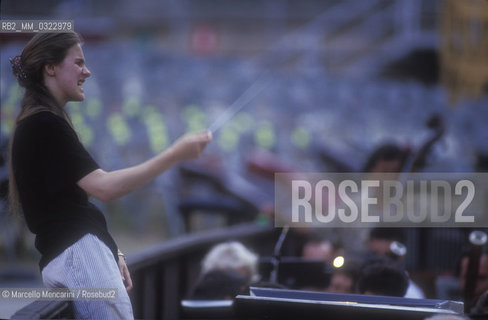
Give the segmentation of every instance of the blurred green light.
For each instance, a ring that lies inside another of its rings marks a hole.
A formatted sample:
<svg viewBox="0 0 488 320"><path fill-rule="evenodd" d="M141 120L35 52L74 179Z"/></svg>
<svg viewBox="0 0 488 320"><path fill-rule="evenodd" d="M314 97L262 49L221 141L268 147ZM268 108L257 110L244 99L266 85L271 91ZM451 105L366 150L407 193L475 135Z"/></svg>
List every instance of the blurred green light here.
<svg viewBox="0 0 488 320"><path fill-rule="evenodd" d="M126 116L131 117L137 116L141 111L141 103L138 97L131 97L126 100L122 106L122 111Z"/></svg>
<svg viewBox="0 0 488 320"><path fill-rule="evenodd" d="M130 130L123 117L120 113L112 113L109 117L107 121L108 128L115 142L119 145L124 145L128 143L130 139L131 135Z"/></svg>
<svg viewBox="0 0 488 320"><path fill-rule="evenodd" d="M89 99L86 106L86 114L92 119L97 117L101 114L102 110L102 104L100 100L96 98L91 98L93 99Z"/></svg>
<svg viewBox="0 0 488 320"><path fill-rule="evenodd" d="M235 150L237 147L239 139L239 135L233 130L230 128L223 128L221 132L220 133L218 140L219 147L224 151L229 152Z"/></svg>
<svg viewBox="0 0 488 320"><path fill-rule="evenodd" d="M2 119L1 128L2 133L6 135L10 135L12 132L14 126L14 122L16 122L12 119L10 118L8 119Z"/></svg>
<svg viewBox="0 0 488 320"><path fill-rule="evenodd" d="M255 123L255 121L248 113L242 112L238 114L237 114L233 120L231 124L234 130L241 134L250 131L253 127Z"/></svg>
<svg viewBox="0 0 488 320"><path fill-rule="evenodd" d="M3 112L11 112L15 111L16 107L16 106L20 106L20 100L22 96L23 91L17 82L14 82L9 89L8 97L5 103L5 106L2 106Z"/></svg>
<svg viewBox="0 0 488 320"><path fill-rule="evenodd" d="M255 141L258 146L264 149L270 149L274 146L275 142L275 134L271 123L267 121L262 121L264 122L260 123L255 133Z"/></svg>
<svg viewBox="0 0 488 320"><path fill-rule="evenodd" d="M169 142L166 125L165 126L164 116L153 106L149 105L144 108L142 112L142 120L145 125L148 134L150 147L153 152L158 153L165 149L168 146Z"/></svg>
<svg viewBox="0 0 488 320"><path fill-rule="evenodd" d="M94 135L93 131L86 123L83 116L80 111L79 106L80 105L72 105L72 107L74 111L71 112L71 120L76 131L82 143L86 146L91 146L91 143L92 145L94 139Z"/></svg>
<svg viewBox="0 0 488 320"><path fill-rule="evenodd" d="M308 147L310 143L311 137L309 131L302 127L298 127L292 132L291 136L291 140L294 146L295 146L301 149L304 149Z"/></svg>
<svg viewBox="0 0 488 320"><path fill-rule="evenodd" d="M189 105L184 108L182 112L182 117L183 121L187 124L187 132L200 132L204 131L207 127L207 119L206 114L202 111L200 107L196 105Z"/></svg>

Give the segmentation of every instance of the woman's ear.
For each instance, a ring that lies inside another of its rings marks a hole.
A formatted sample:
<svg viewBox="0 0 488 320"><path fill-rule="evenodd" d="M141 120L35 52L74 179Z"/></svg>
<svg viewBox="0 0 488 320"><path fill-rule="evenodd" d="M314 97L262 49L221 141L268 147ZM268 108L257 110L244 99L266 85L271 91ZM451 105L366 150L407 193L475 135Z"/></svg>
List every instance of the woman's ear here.
<svg viewBox="0 0 488 320"><path fill-rule="evenodd" d="M47 74L45 75L51 76L55 76L55 65L53 64L46 64L44 67L44 72Z"/></svg>

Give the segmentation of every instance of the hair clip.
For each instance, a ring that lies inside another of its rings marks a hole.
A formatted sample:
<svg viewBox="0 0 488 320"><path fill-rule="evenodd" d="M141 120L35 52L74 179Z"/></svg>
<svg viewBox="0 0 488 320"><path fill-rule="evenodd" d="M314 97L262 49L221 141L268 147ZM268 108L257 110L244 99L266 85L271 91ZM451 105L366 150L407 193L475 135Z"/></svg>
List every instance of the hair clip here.
<svg viewBox="0 0 488 320"><path fill-rule="evenodd" d="M27 79L27 75L23 68L21 57L20 55L19 55L9 59L9 61L10 61L13 73L14 76L19 79L23 81L24 81Z"/></svg>

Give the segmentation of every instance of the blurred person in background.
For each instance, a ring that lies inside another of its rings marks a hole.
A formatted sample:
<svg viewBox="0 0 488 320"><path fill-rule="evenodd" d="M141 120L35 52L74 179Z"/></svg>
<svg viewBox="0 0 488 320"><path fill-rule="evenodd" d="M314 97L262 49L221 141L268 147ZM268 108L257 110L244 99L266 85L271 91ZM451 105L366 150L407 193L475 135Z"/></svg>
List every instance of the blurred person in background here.
<svg viewBox="0 0 488 320"><path fill-rule="evenodd" d="M206 254L201 263L201 271L198 279L191 291L189 298L195 300L226 300L233 299L236 295L245 291L251 283L258 281L258 256L245 247L242 243L235 241L230 241L217 244Z"/></svg>
<svg viewBox="0 0 488 320"><path fill-rule="evenodd" d="M386 256L400 263L404 260L404 255L401 255L396 252L392 252L392 242L405 243L405 231L401 228L391 228L377 227L371 229L369 234L368 245L368 255L373 257L378 256Z"/></svg>
<svg viewBox="0 0 488 320"><path fill-rule="evenodd" d="M342 293L347 294L356 293L357 282L359 275L360 266L359 261L350 260L348 259L342 267L335 269L332 275L329 286L325 290L325 292L332 293Z"/></svg>
<svg viewBox="0 0 488 320"><path fill-rule="evenodd" d="M361 294L403 297L407 291L409 279L406 273L390 260L386 258L367 259L360 268L357 286L357 292Z"/></svg>
<svg viewBox="0 0 488 320"><path fill-rule="evenodd" d="M316 235L312 235L308 241L304 244L301 257L305 259L318 260L322 260L326 263L331 265L333 258L337 255L336 251L338 250L334 246L334 244L329 240Z"/></svg>
<svg viewBox="0 0 488 320"><path fill-rule="evenodd" d="M370 230L368 245L368 252L366 255L367 259L373 259L377 257L384 257L389 259L399 267L403 269L401 266L403 264L406 253L406 248L403 244L405 241L405 230L401 228L389 228L377 227ZM408 287L404 297L411 298L417 298L422 299L426 297L422 289L413 281L408 276Z"/></svg>
<svg viewBox="0 0 488 320"><path fill-rule="evenodd" d="M477 313L488 313L488 252L486 252L486 248L483 248L483 251L479 259L478 272L475 276L475 283L473 295L473 301L476 305L473 311ZM460 262L459 285L461 292L465 293L467 278L474 275L469 275L468 269L469 261L470 257L468 252L464 252Z"/></svg>
<svg viewBox="0 0 488 320"><path fill-rule="evenodd" d="M248 284L248 280L245 275L231 269L217 269L208 272L201 277L197 282L190 296L190 299L195 300L231 300L239 294L244 292Z"/></svg>
<svg viewBox="0 0 488 320"><path fill-rule="evenodd" d="M406 149L404 149L393 143L384 143L379 146L370 154L365 163L362 169L362 172L379 173L397 172L401 172L404 168L405 164L410 152Z"/></svg>
<svg viewBox="0 0 488 320"><path fill-rule="evenodd" d="M248 283L257 281L259 277L257 272L258 264L258 256L245 247L242 243L235 241L231 241L218 244L215 246L207 253L202 262L202 268L201 272L202 276L214 270L232 270L242 275L246 278Z"/></svg>
<svg viewBox="0 0 488 320"><path fill-rule="evenodd" d="M11 210L23 214L28 227L36 236L35 245L41 254L40 267L44 284L49 287L80 288L118 288L118 298L111 300L73 300L73 309L75 318L105 319L112 318L133 319L132 307L127 293L132 287L132 281L123 256L109 232L105 218L101 211L89 201L89 195L105 202L121 197L144 185L178 162L198 157L211 139L208 133L189 135L178 140L169 148L147 161L133 167L109 172L102 170L82 145L74 129L65 106L68 101L83 101L85 97L83 84L91 75L85 63L80 37L77 33L38 33L27 44L20 55L11 59L12 70L19 83L25 90L10 146L9 190Z"/></svg>

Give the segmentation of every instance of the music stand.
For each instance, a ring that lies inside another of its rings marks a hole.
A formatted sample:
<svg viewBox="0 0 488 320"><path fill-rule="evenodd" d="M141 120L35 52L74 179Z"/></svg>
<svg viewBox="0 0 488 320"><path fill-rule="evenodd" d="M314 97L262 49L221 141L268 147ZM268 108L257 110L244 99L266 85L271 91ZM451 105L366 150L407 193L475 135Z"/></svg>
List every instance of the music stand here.
<svg viewBox="0 0 488 320"><path fill-rule="evenodd" d="M322 260L315 260L305 259L298 257L282 257L279 262L278 283L292 289L300 289L309 287L326 288L329 284L332 273L331 268ZM262 275L263 279L268 279L273 268L272 257L261 257L259 263L259 274Z"/></svg>
<svg viewBox="0 0 488 320"><path fill-rule="evenodd" d="M463 306L461 302L427 299L413 299L394 297L359 295L355 294L337 294L317 292L261 288L252 287L250 296L240 295L236 297L234 304L235 313L242 319L297 319L358 320L362 319L389 320L422 320L429 316L436 314L454 315L462 314Z"/></svg>

